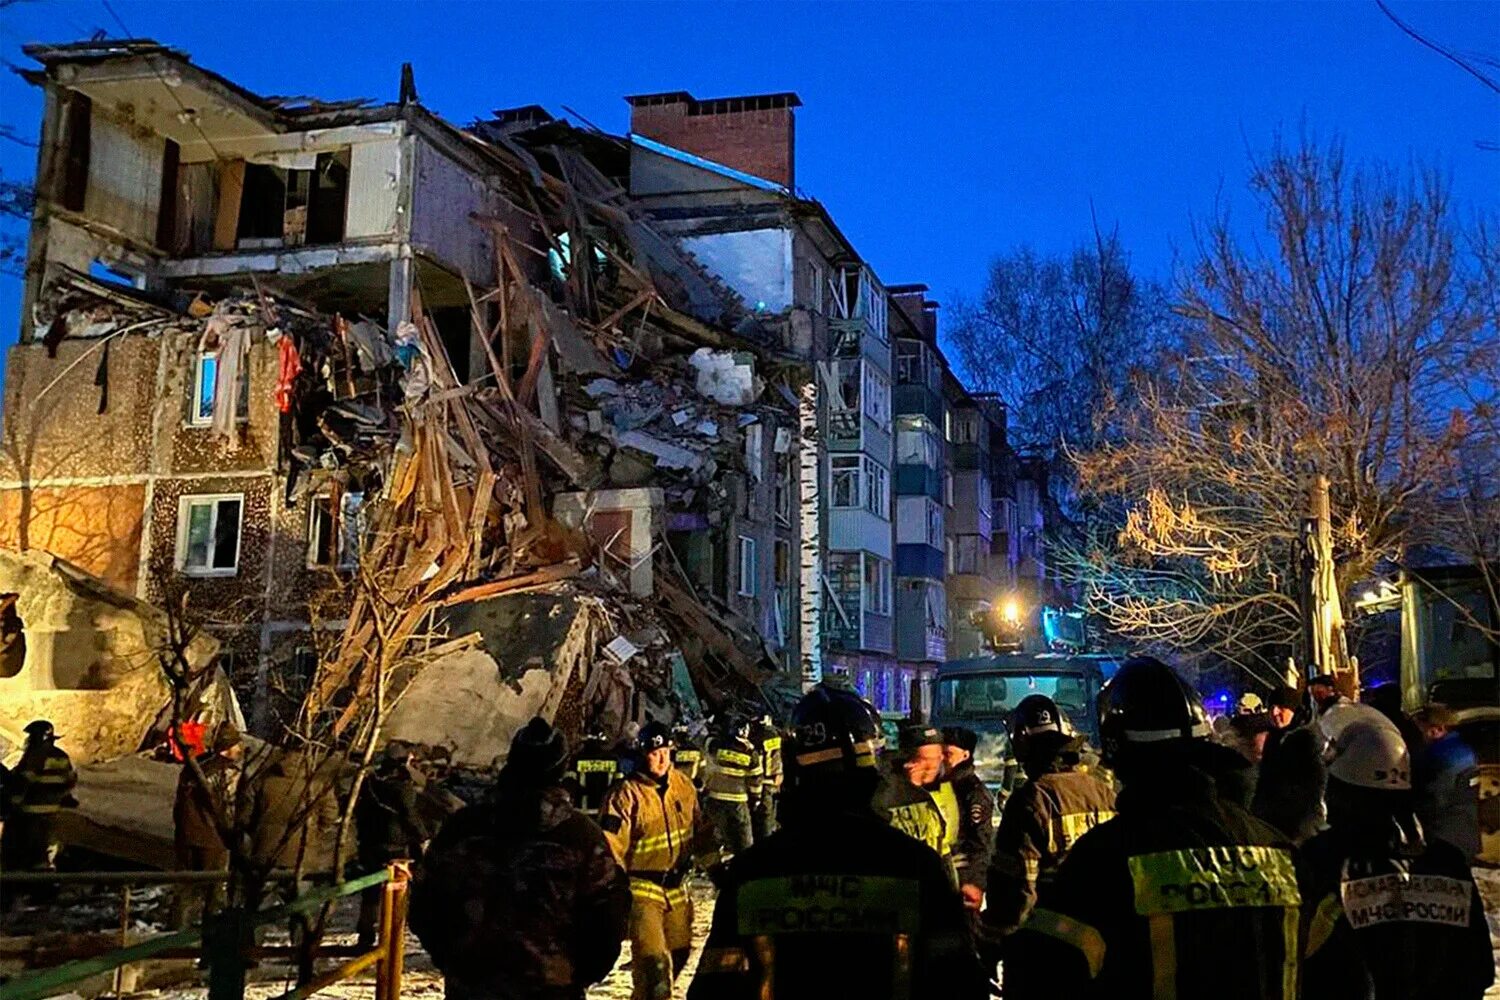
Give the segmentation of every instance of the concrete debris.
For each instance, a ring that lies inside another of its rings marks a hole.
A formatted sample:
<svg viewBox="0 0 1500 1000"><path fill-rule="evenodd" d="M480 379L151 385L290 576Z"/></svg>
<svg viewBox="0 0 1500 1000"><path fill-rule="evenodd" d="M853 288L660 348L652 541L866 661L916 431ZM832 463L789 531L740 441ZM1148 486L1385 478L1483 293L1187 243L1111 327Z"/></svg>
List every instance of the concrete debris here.
<svg viewBox="0 0 1500 1000"><path fill-rule="evenodd" d="M697 373L695 386L699 393L723 405L730 406L744 406L754 401L760 393L761 387L754 373L754 356L746 352L715 351L705 347L695 350L688 360Z"/></svg>

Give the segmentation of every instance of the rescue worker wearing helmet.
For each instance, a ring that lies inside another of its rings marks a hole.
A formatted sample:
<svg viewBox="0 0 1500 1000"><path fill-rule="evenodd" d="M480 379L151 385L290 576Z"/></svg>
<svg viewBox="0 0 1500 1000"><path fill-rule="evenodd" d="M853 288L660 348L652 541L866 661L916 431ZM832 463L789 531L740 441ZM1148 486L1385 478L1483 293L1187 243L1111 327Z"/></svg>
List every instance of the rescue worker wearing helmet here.
<svg viewBox="0 0 1500 1000"><path fill-rule="evenodd" d="M24 728L27 739L20 759L6 777L4 791L6 820L0 835L0 871L50 871L54 869L57 850L56 821L61 810L77 806L71 793L77 782L77 774L67 753L56 745L57 738L52 722L36 719ZM55 887L39 886L28 892L35 900L45 902L55 896ZM13 903L24 893L11 891L9 903Z"/></svg>
<svg viewBox="0 0 1500 1000"><path fill-rule="evenodd" d="M597 817L605 795L620 775L619 755L604 733L596 730L585 735L578 751L569 765L563 784L572 797L575 807L588 816Z"/></svg>
<svg viewBox="0 0 1500 1000"><path fill-rule="evenodd" d="M663 723L650 722L642 726L636 739L637 761L629 776L616 783L605 796L598 819L616 859L629 875L632 904L629 922L634 1000L670 1000L673 982L689 955L692 941L692 905L684 883L694 860L693 844L700 839L700 818L697 793L689 779L672 764L672 735Z"/></svg>
<svg viewBox="0 0 1500 1000"><path fill-rule="evenodd" d="M763 780L760 756L750 739L751 727L748 719L735 715L726 715L720 722L717 733L708 743L704 792L705 810L724 849L732 854L747 848L753 841L751 802L759 798Z"/></svg>
<svg viewBox="0 0 1500 1000"><path fill-rule="evenodd" d="M673 743L673 765L692 782L695 788L701 793L703 785L704 755L702 748L694 737L691 728L685 724L680 722L672 728Z"/></svg>
<svg viewBox="0 0 1500 1000"><path fill-rule="evenodd" d="M1083 742L1064 713L1049 697L1038 694L1023 698L1009 719L1011 744L1027 779L1006 801L998 829L987 882L988 902L984 915L986 935L993 940L1015 932L1035 906L1039 892L1054 877L1071 847L1084 833L1115 816L1115 792L1109 784L1079 768Z"/></svg>
<svg viewBox="0 0 1500 1000"><path fill-rule="evenodd" d="M1304 996L1336 996L1352 977L1349 961L1335 944L1338 933L1347 935L1370 994L1378 1000L1415 1000L1428 997L1478 1000L1496 979L1484 909L1463 851L1444 841L1426 837L1415 813L1407 748L1398 730L1356 721L1343 729L1332 748L1327 793L1328 829L1307 843L1303 851L1313 887L1305 902L1310 919L1304 968Z"/></svg>
<svg viewBox="0 0 1500 1000"><path fill-rule="evenodd" d="M761 716L752 729L751 738L758 752L761 768L761 779L759 793L752 803L752 815L755 841L764 840L776 827L776 810L777 802L784 779L784 767L782 755L782 735L773 718L767 714Z"/></svg>
<svg viewBox="0 0 1500 1000"><path fill-rule="evenodd" d="M708 941L688 994L689 1000L796 1000L845 996L868 1000L976 1000L986 996L986 984L970 945L963 907L936 853L894 828L871 802L881 782L876 756L880 741L879 718L871 707L851 691L820 684L803 698L792 714L778 830L731 860L720 887Z"/></svg>
<svg viewBox="0 0 1500 1000"><path fill-rule="evenodd" d="M1089 830L1075 843L1023 926L1006 940L1004 976L1007 1000L1038 998L1223 998L1227 1000L1294 1000L1298 995L1300 892L1292 847L1278 832L1219 794L1218 777L1224 766L1240 766L1237 753L1210 741L1212 726L1198 694L1161 661L1142 656L1126 662L1098 696L1103 758L1123 784L1115 817Z"/></svg>

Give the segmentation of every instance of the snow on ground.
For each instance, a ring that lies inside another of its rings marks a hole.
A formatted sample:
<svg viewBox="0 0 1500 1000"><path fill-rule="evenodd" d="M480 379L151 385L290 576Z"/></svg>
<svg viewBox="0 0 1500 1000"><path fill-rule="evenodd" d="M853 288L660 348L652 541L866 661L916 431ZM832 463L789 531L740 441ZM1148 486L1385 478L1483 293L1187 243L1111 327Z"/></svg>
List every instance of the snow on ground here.
<svg viewBox="0 0 1500 1000"><path fill-rule="evenodd" d="M1483 901L1490 930L1491 945L1495 956L1497 972L1497 982L1485 994L1486 999L1500 998L1500 868L1476 867L1474 873Z"/></svg>

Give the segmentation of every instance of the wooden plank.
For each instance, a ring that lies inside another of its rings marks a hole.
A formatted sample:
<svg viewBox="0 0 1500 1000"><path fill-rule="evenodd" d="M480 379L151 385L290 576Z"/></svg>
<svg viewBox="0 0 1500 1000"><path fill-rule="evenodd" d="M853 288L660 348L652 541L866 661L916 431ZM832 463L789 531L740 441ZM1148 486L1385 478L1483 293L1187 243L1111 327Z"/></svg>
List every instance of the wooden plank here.
<svg viewBox="0 0 1500 1000"><path fill-rule="evenodd" d="M452 594L443 601L444 607L480 600L548 585L577 576L580 567L575 563L561 563L542 568L530 573L505 578L465 588Z"/></svg>
<svg viewBox="0 0 1500 1000"><path fill-rule="evenodd" d="M244 180L245 160L220 160L218 168L218 199L215 213L213 247L217 250L232 250L236 247Z"/></svg>

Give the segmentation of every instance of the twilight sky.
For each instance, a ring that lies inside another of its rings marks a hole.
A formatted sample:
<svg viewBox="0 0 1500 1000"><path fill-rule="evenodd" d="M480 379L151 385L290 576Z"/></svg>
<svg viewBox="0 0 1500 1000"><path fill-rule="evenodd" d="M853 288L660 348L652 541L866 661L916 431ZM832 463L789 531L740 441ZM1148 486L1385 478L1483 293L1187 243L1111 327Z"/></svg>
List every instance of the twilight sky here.
<svg viewBox="0 0 1500 1000"><path fill-rule="evenodd" d="M1066 250L1089 234L1091 202L1104 226L1117 226L1141 271L1166 278L1176 251L1191 247L1191 223L1221 203L1242 206L1247 152L1265 150L1277 132L1344 137L1350 159L1435 165L1449 173L1462 206L1493 212L1500 201L1500 96L1401 33L1372 2L1293 4L632 3L110 2L132 35L155 37L256 92L395 99L401 62L411 61L423 103L459 124L497 108L538 102L560 116L566 107L609 132L628 129L626 94L685 88L701 98L793 89L805 102L798 114L798 186L823 202L886 283L924 281L941 301L978 291L990 256L1026 242L1042 250ZM0 9L0 56L24 66L19 44L124 34L101 0L30 0ZM1460 50L1500 56L1500 4L1390 2L1398 14L1431 37ZM34 140L40 111L39 93L8 72L0 80L0 123ZM20 283L0 277L0 346L15 339ZM36 151L0 138L0 176L30 177Z"/></svg>

